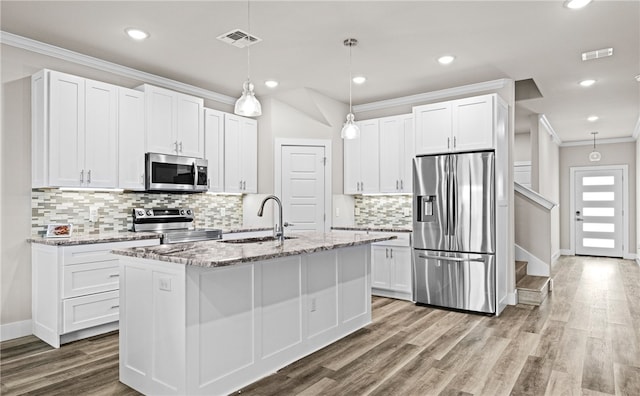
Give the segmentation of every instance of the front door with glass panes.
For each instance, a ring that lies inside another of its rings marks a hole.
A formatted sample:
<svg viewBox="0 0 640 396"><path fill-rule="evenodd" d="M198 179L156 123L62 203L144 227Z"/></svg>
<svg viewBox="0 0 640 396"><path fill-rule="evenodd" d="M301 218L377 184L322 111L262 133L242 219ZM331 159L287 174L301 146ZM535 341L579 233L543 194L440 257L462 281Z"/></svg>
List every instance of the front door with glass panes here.
<svg viewBox="0 0 640 396"><path fill-rule="evenodd" d="M606 170L579 170L575 172L574 184L575 200L574 205L576 249L575 254L580 255L617 257L623 257L623 200L623 169L608 169Z"/></svg>

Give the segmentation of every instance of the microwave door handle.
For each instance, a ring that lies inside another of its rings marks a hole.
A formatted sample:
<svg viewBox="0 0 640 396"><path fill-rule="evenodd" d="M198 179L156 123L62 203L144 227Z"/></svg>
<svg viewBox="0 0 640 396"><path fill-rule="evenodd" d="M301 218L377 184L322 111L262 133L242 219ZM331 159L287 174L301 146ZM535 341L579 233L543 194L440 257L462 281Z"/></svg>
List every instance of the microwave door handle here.
<svg viewBox="0 0 640 396"><path fill-rule="evenodd" d="M193 184L193 189L196 190L197 188L198 178L196 162L194 161L192 165Z"/></svg>

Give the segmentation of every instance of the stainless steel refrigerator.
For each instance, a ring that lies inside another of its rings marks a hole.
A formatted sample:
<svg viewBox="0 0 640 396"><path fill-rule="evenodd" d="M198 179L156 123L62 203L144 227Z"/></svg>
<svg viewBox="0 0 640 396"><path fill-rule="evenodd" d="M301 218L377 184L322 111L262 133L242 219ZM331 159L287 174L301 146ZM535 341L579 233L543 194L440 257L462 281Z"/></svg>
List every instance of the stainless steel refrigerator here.
<svg viewBox="0 0 640 396"><path fill-rule="evenodd" d="M495 156L493 151L422 156L414 158L413 235L413 269L414 281L413 296L416 303L492 314L496 312L495 243L495 207L494 202Z"/></svg>

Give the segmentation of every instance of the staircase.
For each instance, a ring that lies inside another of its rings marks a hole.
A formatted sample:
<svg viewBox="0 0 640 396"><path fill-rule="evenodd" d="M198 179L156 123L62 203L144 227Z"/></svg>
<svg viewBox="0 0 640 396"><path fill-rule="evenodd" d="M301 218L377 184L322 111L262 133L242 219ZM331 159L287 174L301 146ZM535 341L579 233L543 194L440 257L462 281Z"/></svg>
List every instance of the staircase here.
<svg viewBox="0 0 640 396"><path fill-rule="evenodd" d="M527 261L515 261L516 271L516 287L518 294L518 303L522 304L535 305L539 306L546 298L550 290L550 277L527 275Z"/></svg>

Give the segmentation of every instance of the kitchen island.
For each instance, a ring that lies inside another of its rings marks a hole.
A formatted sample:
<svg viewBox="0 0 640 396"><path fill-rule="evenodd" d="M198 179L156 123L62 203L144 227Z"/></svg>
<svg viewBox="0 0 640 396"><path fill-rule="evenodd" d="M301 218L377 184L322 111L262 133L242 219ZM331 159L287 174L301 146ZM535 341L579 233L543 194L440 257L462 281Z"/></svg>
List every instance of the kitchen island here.
<svg viewBox="0 0 640 396"><path fill-rule="evenodd" d="M370 243L393 239L393 235L339 232L335 233L292 233L286 241L211 241L118 250L112 251L120 257L120 381L145 394L229 394L371 323Z"/></svg>

